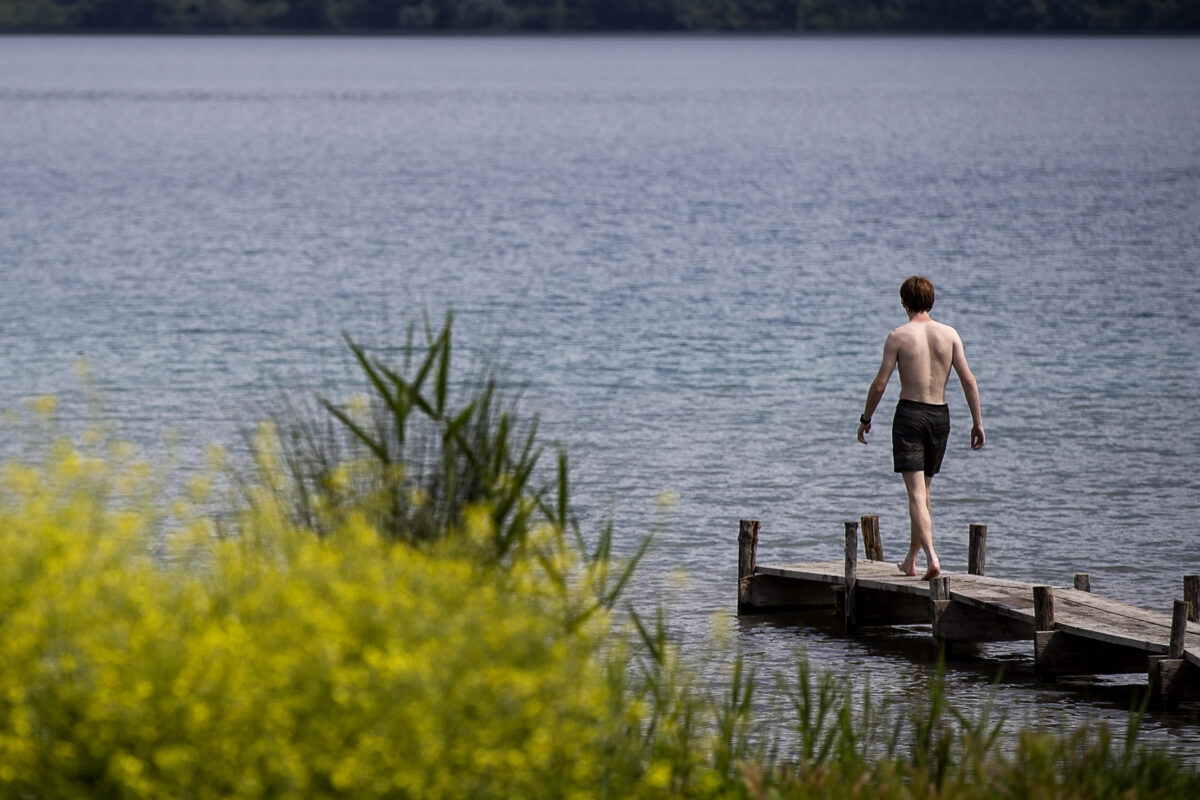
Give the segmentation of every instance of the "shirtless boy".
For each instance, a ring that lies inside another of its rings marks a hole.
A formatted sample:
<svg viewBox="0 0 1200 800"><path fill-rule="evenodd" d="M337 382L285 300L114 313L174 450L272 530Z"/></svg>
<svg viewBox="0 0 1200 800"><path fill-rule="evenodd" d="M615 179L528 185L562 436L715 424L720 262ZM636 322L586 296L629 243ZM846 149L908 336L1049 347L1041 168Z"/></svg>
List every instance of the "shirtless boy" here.
<svg viewBox="0 0 1200 800"><path fill-rule="evenodd" d="M899 364L901 391L892 426L894 471L902 474L908 497L910 520L910 545L906 557L896 565L904 575L915 576L918 551L924 552L928 568L920 580L930 580L940 575L940 563L933 547L930 492L931 479L940 469L950 428L945 392L951 366L957 373L972 416L971 450L980 450L985 442L977 383L968 366L959 334L950 326L935 321L928 315L934 303L934 287L927 278L912 275L900 287L901 300L909 319L907 323L891 331L886 339L881 366L869 389L856 438L867 445L865 434L870 431L872 414L882 398L893 369Z"/></svg>

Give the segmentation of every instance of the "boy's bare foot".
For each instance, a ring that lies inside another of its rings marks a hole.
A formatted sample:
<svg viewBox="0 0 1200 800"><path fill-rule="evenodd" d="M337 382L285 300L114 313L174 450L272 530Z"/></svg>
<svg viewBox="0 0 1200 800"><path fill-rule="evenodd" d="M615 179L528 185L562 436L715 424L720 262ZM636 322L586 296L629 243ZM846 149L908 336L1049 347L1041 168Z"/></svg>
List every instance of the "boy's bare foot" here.
<svg viewBox="0 0 1200 800"><path fill-rule="evenodd" d="M896 565L901 574L912 577L916 577L915 563L906 567L905 562L897 562Z"/></svg>
<svg viewBox="0 0 1200 800"><path fill-rule="evenodd" d="M922 581L929 581L939 577L940 575L940 567L932 566L926 572L920 579Z"/></svg>

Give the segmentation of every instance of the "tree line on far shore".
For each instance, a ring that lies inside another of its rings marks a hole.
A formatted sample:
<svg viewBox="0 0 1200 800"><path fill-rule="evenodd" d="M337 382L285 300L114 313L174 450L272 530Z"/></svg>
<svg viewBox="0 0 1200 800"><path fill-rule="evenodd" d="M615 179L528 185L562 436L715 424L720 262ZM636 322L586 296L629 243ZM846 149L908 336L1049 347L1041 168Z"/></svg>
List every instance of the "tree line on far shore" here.
<svg viewBox="0 0 1200 800"><path fill-rule="evenodd" d="M1084 32L1200 31L1200 0L881 0L0 0L0 29L38 31L365 31L708 31L813 32L827 31L996 32Z"/></svg>

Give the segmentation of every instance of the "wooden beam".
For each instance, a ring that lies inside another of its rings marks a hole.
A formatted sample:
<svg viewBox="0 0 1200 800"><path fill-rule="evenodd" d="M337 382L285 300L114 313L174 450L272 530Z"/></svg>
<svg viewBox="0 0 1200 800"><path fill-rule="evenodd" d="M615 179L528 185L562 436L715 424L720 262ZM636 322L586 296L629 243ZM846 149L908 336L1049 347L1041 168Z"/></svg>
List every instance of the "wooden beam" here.
<svg viewBox="0 0 1200 800"><path fill-rule="evenodd" d="M985 575L987 525L979 524L969 524L969 545L968 574Z"/></svg>
<svg viewBox="0 0 1200 800"><path fill-rule="evenodd" d="M1032 625L1004 616L983 611L975 607L952 601L935 601L938 609L934 616L933 636L940 640L950 642L974 643L1004 641L1029 641L1033 634Z"/></svg>
<svg viewBox="0 0 1200 800"><path fill-rule="evenodd" d="M738 614L749 610L752 605L751 598L751 580L755 573L756 551L760 527L759 520L740 520L739 527L738 602Z"/></svg>
<svg viewBox="0 0 1200 800"><path fill-rule="evenodd" d="M1147 669L1148 657L1147 652L1134 648L1122 647L1060 631L1039 631L1034 634L1036 671L1043 675L1092 675L1140 673Z"/></svg>
<svg viewBox="0 0 1200 800"><path fill-rule="evenodd" d="M1086 573L1079 573L1074 576L1074 588L1077 590L1090 593L1090 575Z"/></svg>
<svg viewBox="0 0 1200 800"><path fill-rule="evenodd" d="M1184 577L1184 599L1189 605L1188 620L1192 622L1200 622L1200 575L1189 575Z"/></svg>
<svg viewBox="0 0 1200 800"><path fill-rule="evenodd" d="M860 578L856 584L856 624L860 627L920 624L929 622L929 604L927 598L921 595L896 593L864 586L864 581Z"/></svg>
<svg viewBox="0 0 1200 800"><path fill-rule="evenodd" d="M767 613L779 611L832 609L835 605L834 585L787 579L765 574L755 574L746 581L747 591L739 598L739 614L758 613Z"/></svg>

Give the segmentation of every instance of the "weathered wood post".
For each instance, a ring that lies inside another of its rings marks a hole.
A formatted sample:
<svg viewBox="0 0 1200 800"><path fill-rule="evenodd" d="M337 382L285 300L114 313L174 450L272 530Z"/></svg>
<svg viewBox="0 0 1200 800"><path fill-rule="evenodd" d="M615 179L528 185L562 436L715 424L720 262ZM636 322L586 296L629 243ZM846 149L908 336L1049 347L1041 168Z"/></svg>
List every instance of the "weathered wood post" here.
<svg viewBox="0 0 1200 800"><path fill-rule="evenodd" d="M750 603L751 584L755 569L756 551L760 527L759 520L740 520L739 527L738 604L738 614L748 612L752 607Z"/></svg>
<svg viewBox="0 0 1200 800"><path fill-rule="evenodd" d="M932 628L932 634L943 657L948 659L954 656L955 645L953 641L948 641L943 626L943 619L949 609L950 601L949 578L944 576L932 579L929 583L929 598L930 620Z"/></svg>
<svg viewBox="0 0 1200 800"><path fill-rule="evenodd" d="M1168 659L1182 659L1184 656L1189 607L1186 600L1175 600L1173 606L1172 624L1168 650Z"/></svg>
<svg viewBox="0 0 1200 800"><path fill-rule="evenodd" d="M1167 656L1150 657L1149 679L1152 705L1169 709L1176 708L1182 695L1188 692L1187 673L1196 669L1184 660L1189 605L1186 600L1176 600L1173 605L1172 624Z"/></svg>
<svg viewBox="0 0 1200 800"><path fill-rule="evenodd" d="M881 561L885 560L879 528L879 519L877 515L865 515L860 518L866 560L875 561Z"/></svg>
<svg viewBox="0 0 1200 800"><path fill-rule="evenodd" d="M950 599L948 577L933 578L929 583L929 595L930 617L933 636L937 639L943 638L939 630L942 614Z"/></svg>
<svg viewBox="0 0 1200 800"><path fill-rule="evenodd" d="M1054 630L1054 605L1053 588L1049 586L1034 586L1033 590L1035 621L1035 631L1045 632Z"/></svg>
<svg viewBox="0 0 1200 800"><path fill-rule="evenodd" d="M1184 577L1184 599L1188 604L1189 608L1188 613L1188 620L1194 622L1200 622L1200 575L1189 575Z"/></svg>
<svg viewBox="0 0 1200 800"><path fill-rule="evenodd" d="M858 522L845 522L845 561L844 584L844 622L847 630L853 630L856 624L856 607L855 598L856 594L857 560Z"/></svg>
<svg viewBox="0 0 1200 800"><path fill-rule="evenodd" d="M984 576L985 572L987 526L982 524L969 524L969 551L968 570L969 574Z"/></svg>
<svg viewBox="0 0 1200 800"><path fill-rule="evenodd" d="M1074 588L1078 590L1090 593L1090 575L1086 573L1079 573L1074 576Z"/></svg>
<svg viewBox="0 0 1200 800"><path fill-rule="evenodd" d="M1035 621L1034 628L1035 672L1044 677L1051 674L1051 658L1048 652L1053 648L1054 636L1054 605L1053 588L1048 586L1034 586L1032 590L1034 603L1034 611Z"/></svg>

